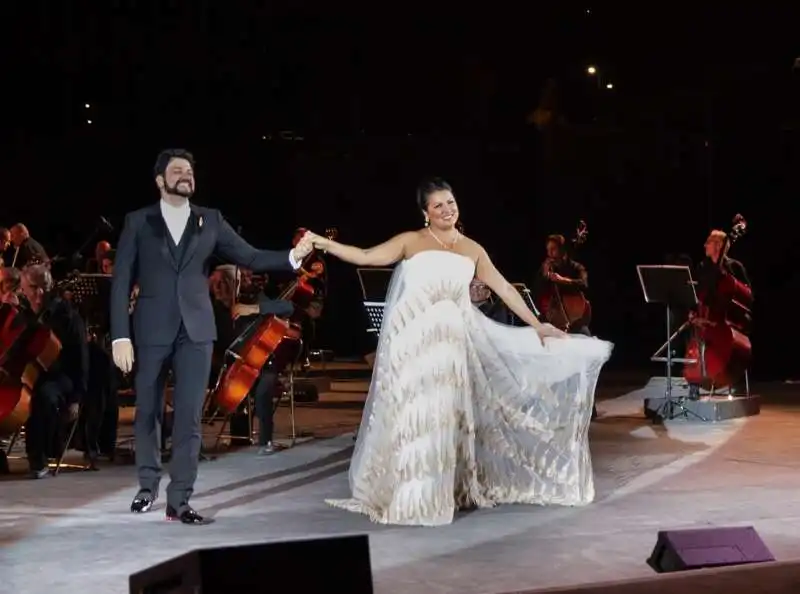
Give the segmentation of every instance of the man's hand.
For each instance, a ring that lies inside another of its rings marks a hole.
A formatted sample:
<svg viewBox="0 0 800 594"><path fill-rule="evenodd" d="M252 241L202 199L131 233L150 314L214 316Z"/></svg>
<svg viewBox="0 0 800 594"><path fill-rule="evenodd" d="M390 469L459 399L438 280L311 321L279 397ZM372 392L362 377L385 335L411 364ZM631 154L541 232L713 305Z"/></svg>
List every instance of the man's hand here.
<svg viewBox="0 0 800 594"><path fill-rule="evenodd" d="M256 315L259 313L259 309L258 305L245 304L241 303L237 303L233 308L232 312L232 316L234 320L235 320L242 316L246 317L249 316Z"/></svg>
<svg viewBox="0 0 800 594"><path fill-rule="evenodd" d="M548 278L553 282L560 284L571 284L572 280L557 273L551 273Z"/></svg>
<svg viewBox="0 0 800 594"><path fill-rule="evenodd" d="M129 339L122 339L113 343L112 348L112 354L115 365L125 374L130 373L132 369L134 361L134 355L132 343Z"/></svg>
<svg viewBox="0 0 800 594"><path fill-rule="evenodd" d="M314 250L314 245L312 240L313 234L309 232L306 232L294 248L293 251L293 258L299 263L309 255Z"/></svg>

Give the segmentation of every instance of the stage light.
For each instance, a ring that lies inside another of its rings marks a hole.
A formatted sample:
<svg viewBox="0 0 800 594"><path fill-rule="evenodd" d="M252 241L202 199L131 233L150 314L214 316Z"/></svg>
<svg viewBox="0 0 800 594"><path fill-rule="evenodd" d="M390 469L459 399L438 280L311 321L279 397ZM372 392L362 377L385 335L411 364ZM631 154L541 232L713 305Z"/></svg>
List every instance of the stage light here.
<svg viewBox="0 0 800 594"><path fill-rule="evenodd" d="M586 70L587 74L591 75L595 75L597 72L597 70L595 66L588 66Z"/></svg>
<svg viewBox="0 0 800 594"><path fill-rule="evenodd" d="M90 108L90 104L88 103L86 103L85 106L86 109L89 109Z"/></svg>
<svg viewBox="0 0 800 594"><path fill-rule="evenodd" d="M613 89L613 85L612 83L608 83L607 85L606 83L606 88L609 89Z"/></svg>
<svg viewBox="0 0 800 594"><path fill-rule="evenodd" d="M88 121L87 119L87 124L91 124L90 125L92 124L92 120L90 118Z"/></svg>

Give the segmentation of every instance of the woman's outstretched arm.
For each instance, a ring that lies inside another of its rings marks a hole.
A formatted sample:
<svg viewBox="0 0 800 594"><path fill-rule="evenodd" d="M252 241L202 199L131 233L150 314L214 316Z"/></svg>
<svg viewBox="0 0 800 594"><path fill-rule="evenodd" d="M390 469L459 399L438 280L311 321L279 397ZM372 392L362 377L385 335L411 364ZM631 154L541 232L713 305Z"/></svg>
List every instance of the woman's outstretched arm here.
<svg viewBox="0 0 800 594"><path fill-rule="evenodd" d="M337 257L342 260L357 266L373 267L388 266L397 262L404 257L407 245L414 236L414 232L404 232L379 245L366 249L344 244L319 236L313 235L312 240L315 248L320 249Z"/></svg>

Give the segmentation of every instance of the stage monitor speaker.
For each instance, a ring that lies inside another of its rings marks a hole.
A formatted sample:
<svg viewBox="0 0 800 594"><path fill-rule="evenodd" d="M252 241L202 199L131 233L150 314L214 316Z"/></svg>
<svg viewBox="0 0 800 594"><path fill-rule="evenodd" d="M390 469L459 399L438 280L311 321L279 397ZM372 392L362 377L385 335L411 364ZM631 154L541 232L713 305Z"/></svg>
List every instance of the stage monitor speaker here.
<svg viewBox="0 0 800 594"><path fill-rule="evenodd" d="M728 527L703 529L664 531L658 532L656 546L647 562L657 573L664 573L704 568L776 561L753 527Z"/></svg>
<svg viewBox="0 0 800 594"><path fill-rule="evenodd" d="M244 545L195 550L131 575L129 579L129 593L134 594L250 594L273 591L277 584L286 585L291 591L313 594L340 590L352 594L372 594L373 590L368 536L364 535Z"/></svg>

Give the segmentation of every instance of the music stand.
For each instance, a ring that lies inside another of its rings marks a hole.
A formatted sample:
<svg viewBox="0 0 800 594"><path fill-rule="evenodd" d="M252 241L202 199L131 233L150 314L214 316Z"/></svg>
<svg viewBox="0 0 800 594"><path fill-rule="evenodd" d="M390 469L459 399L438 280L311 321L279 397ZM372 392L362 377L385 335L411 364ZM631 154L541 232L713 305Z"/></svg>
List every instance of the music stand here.
<svg viewBox="0 0 800 594"><path fill-rule="evenodd" d="M72 301L81 315L87 327L87 331L92 334L100 330L104 331L107 325L107 312L109 307L110 291L112 276L104 274L79 274L71 278L67 285L72 294Z"/></svg>
<svg viewBox="0 0 800 594"><path fill-rule="evenodd" d="M358 268L357 273L362 291L362 302L367 314L368 322L367 333L378 335L382 327L386 296L393 271L391 268Z"/></svg>
<svg viewBox="0 0 800 594"><path fill-rule="evenodd" d="M667 386L664 405L655 413L663 419L673 419L680 415L687 418L691 415L702 421L707 421L702 416L684 406L685 396L675 400L672 396L672 363L695 363L697 360L672 357L672 340L687 327L688 323L683 324L674 334L672 330L672 307L680 307L688 310L696 306L698 301L690 269L688 266L667 265L637 265L637 271L645 301L649 303L657 303L665 306L667 340L650 359L665 362ZM657 356L666 348L666 358ZM681 414L676 414L676 408Z"/></svg>

